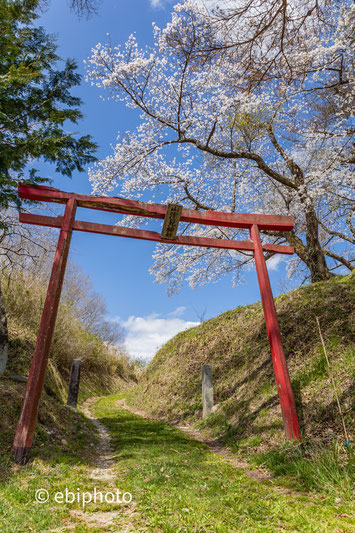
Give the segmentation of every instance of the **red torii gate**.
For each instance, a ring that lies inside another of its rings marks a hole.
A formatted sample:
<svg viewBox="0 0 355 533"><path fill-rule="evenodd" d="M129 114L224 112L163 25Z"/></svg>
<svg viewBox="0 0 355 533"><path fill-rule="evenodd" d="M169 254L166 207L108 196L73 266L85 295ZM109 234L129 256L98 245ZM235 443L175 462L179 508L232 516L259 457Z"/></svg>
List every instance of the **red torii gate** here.
<svg viewBox="0 0 355 533"><path fill-rule="evenodd" d="M13 444L13 456L16 463L24 464L28 461L35 428L39 404L56 318L69 249L73 230L177 244L249 251L253 251L270 347L273 365L286 435L288 439L301 440L297 415L289 377L267 269L263 251L274 253L294 254L294 247L271 244L261 244L259 230L291 231L294 225L293 218L288 216L230 213L214 211L202 211L186 209L174 204L168 205L152 204L115 197L98 197L64 192L47 186L31 186L20 184L17 191L21 198L33 200L66 204L64 216L53 217L21 213L19 219L23 223L60 228L60 233L45 301L21 411ZM75 220L77 206L87 208L165 220L162 234L154 232ZM179 221L208 225L249 229L251 240L240 241L188 236L176 236L176 231Z"/></svg>

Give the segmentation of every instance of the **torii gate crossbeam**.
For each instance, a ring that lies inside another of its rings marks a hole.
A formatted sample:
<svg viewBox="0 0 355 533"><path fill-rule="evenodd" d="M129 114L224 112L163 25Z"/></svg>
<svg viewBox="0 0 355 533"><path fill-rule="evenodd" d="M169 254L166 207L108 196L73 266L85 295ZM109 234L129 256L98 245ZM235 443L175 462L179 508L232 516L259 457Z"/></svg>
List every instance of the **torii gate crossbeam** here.
<svg viewBox="0 0 355 533"><path fill-rule="evenodd" d="M28 460L32 445L38 410L57 313L71 239L73 230L183 245L200 246L249 251L254 253L255 262L275 376L286 435L288 439L301 440L299 425L278 323L264 255L264 250L270 253L294 254L294 249L289 246L261 244L259 230L290 231L294 225L293 218L288 216L231 213L191 210L180 207L177 223L181 221L207 225L250 229L251 240L239 241L188 236L175 236L168 238L156 232L121 227L75 220L76 208L80 207L160 219L165 219L169 212L168 206L141 202L114 197L96 197L64 192L50 187L38 186L31 186L20 184L18 188L19 197L27 199L65 204L64 216L54 217L20 213L20 222L44 226L60 228L60 233L45 301L21 411L13 444L13 456L16 463L25 464Z"/></svg>

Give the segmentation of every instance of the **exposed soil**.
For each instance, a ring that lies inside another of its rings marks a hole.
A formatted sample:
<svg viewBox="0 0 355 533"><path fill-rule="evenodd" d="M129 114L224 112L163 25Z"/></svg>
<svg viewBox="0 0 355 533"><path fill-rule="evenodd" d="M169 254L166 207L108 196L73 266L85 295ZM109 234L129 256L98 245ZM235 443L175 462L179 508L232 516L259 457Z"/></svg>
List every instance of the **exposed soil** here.
<svg viewBox="0 0 355 533"><path fill-rule="evenodd" d="M81 410L86 417L91 420L98 430L99 436L99 441L97 447L97 454L96 465L91 471L90 477L95 480L108 482L107 489L111 488L109 482L114 479L116 475L114 467L114 451L111 442L111 438L106 428L91 412L91 408L99 398L93 397L85 401L81 406ZM69 531L76 531L78 522L84 523L89 527L99 528L100 531L112 531L115 526L115 519L122 513L118 510L110 511L101 511L77 510L73 509L70 514L72 519L74 519L74 524L71 519L64 527ZM133 533L135 530L133 524L127 523L122 527L114 528L119 533ZM129 506L125 506L124 515L134 514L136 505L132 502Z"/></svg>
<svg viewBox="0 0 355 533"><path fill-rule="evenodd" d="M109 480L115 478L115 473L113 467L114 462L113 457L114 451L111 444L111 438L106 428L91 412L90 408L99 398L95 397L91 397L84 402L81 406L81 410L85 416L91 420L98 430L99 438L97 461L97 467L92 472L91 477L100 480Z"/></svg>

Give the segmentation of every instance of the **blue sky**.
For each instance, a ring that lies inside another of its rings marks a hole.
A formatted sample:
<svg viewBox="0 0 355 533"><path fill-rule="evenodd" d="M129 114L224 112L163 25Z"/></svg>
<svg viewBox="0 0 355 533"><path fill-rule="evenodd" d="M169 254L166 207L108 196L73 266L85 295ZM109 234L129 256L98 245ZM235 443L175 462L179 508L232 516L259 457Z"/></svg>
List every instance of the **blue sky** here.
<svg viewBox="0 0 355 533"><path fill-rule="evenodd" d="M73 234L71 257L91 277L95 291L99 292L105 299L110 319L120 321L127 330L127 349L132 355L150 359L157 347L179 331L198 322L198 317L204 313L206 319L238 306L252 303L260 299L255 270L245 274L245 283L233 289L231 278L226 276L221 282L193 290L186 285L176 296L167 297L165 285L154 283L154 277L147 272L152 263L152 254L155 247L154 243L78 232ZM152 42L152 21L163 27L170 20L173 2L153 0L102 0L98 15L88 20L78 20L63 0L51 0L49 8L38 21L48 32L56 34L59 54L63 59L69 57L77 60L80 73L85 74L83 61L89 57L91 49L99 42L106 42L109 37L113 44L123 44L132 32L136 33L139 43L143 46ZM84 118L79 124L71 129L81 134L89 133L100 146L98 156L102 158L111 153L110 145L114 144L119 132L134 129L137 124L137 116L132 110L126 109L123 103L108 102L101 99L102 91L92 86L83 79L81 86L72 91L82 98ZM40 170L53 180L52 185L63 190L89 194L91 189L87 174L75 174L72 180L56 174L53 167L43 165ZM285 277L285 259L278 256L268 262L270 276L274 294L281 293ZM80 209L76 218L114 224L116 220L109 214Z"/></svg>

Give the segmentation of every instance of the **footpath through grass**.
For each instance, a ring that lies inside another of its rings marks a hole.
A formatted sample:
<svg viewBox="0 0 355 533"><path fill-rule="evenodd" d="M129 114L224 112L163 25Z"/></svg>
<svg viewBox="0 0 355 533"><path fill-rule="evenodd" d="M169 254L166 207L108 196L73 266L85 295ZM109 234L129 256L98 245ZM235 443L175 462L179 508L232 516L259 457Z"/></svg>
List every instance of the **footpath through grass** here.
<svg viewBox="0 0 355 533"><path fill-rule="evenodd" d="M289 494L276 490L271 483L259 483L247 477L242 471L230 465L222 458L210 452L206 445L192 440L179 430L160 422L144 419L125 410L117 405L118 396L110 396L99 400L95 407L94 413L105 425L112 435L118 469L117 485L121 485L133 495L133 500L137 505L136 512L128 517L135 531L174 533L183 532L207 532L211 533L297 531L312 532L355 532L355 525L349 508L340 502L336 504L324 501L320 495L296 493ZM124 525L125 517L123 509L117 524Z"/></svg>
<svg viewBox="0 0 355 533"><path fill-rule="evenodd" d="M160 422L144 419L121 408L117 402L123 396L113 395L99 400L94 407L94 414L110 431L115 452L113 462L107 473L97 477L98 455L102 452L94 426L79 413L67 412L68 431L61 444L44 435L37 435L31 462L23 468L12 464L6 452L0 459L0 533L51 532L99 533L104 532L196 533L271 532L286 531L290 532L355 533L355 526L349 506L342 502L323 500L321 494L288 493L282 489L276 490L270 482L259 483L248 478L243 471L232 466L221 457L211 453L205 445L191 439L179 430ZM82 501L55 501L54 494L68 490L75 494L92 493L96 489L105 493L118 490L132 493L133 501L126 505L113 502L91 502L83 506ZM45 503L36 502L35 493L40 488L48 490L49 498Z"/></svg>

